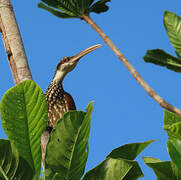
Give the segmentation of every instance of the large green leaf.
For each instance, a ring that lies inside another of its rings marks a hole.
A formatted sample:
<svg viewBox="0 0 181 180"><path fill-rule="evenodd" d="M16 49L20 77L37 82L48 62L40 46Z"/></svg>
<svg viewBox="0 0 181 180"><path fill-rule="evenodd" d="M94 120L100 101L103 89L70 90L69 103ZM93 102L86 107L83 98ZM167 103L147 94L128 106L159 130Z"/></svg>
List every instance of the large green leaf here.
<svg viewBox="0 0 181 180"><path fill-rule="evenodd" d="M143 157L144 161L148 167L152 168L156 175L157 179L158 180L177 180L181 179L181 171L179 171L175 164L169 161L164 161L164 162L159 160L159 159L148 157Z"/></svg>
<svg viewBox="0 0 181 180"><path fill-rule="evenodd" d="M43 2L49 6L51 6L52 7L60 10L67 14L67 15L74 16L74 15L71 11L69 6L67 4L67 0L66 3L61 2L58 0L53 0L55 1L49 0L42 0L42 2ZM47 7L48 6L46 6L42 3L40 3L39 6L41 8ZM52 9L50 7L48 7L48 8ZM48 10L47 8L46 10ZM60 12L59 10L58 12Z"/></svg>
<svg viewBox="0 0 181 180"><path fill-rule="evenodd" d="M167 67L167 68L172 70L176 72L181 72L181 61L180 59L173 56L160 49L152 49L154 50L149 50L147 51L145 56L143 58L145 62L152 63L158 65Z"/></svg>
<svg viewBox="0 0 181 180"><path fill-rule="evenodd" d="M58 17L61 18L83 18L81 17L85 14L88 14L92 12L99 13L105 12L110 8L105 4L108 2L110 2L110 0L100 0L96 2L93 5L94 0L54 0L56 1L48 0L41 0L43 3L38 3L38 7L46 10ZM43 4L44 2L46 4Z"/></svg>
<svg viewBox="0 0 181 180"><path fill-rule="evenodd" d="M168 134L169 138L172 138L170 139L175 138L181 140L181 122L176 122L178 123L175 123L171 125L166 125L164 126L164 130L166 130Z"/></svg>
<svg viewBox="0 0 181 180"><path fill-rule="evenodd" d="M176 114L165 110L164 113L164 129L166 130L169 137L169 138L173 139L171 138L176 138L181 140L181 117L177 115Z"/></svg>
<svg viewBox="0 0 181 180"><path fill-rule="evenodd" d="M31 166L35 170L37 175L39 176L41 168L41 145L40 147L41 136L46 126L48 118L48 110L46 100L44 95L42 91L38 85L34 81L30 80L27 80L8 90L3 97L0 104L0 108L2 124L4 130L10 140L14 143L18 150L20 154L20 156L24 158Z"/></svg>
<svg viewBox="0 0 181 180"><path fill-rule="evenodd" d="M167 11L165 11L164 14L164 19L163 21L169 37L170 41L175 49L176 49L177 53L181 54L181 17L180 17L174 13Z"/></svg>
<svg viewBox="0 0 181 180"><path fill-rule="evenodd" d="M97 166L91 170L86 173L83 179L84 180L107 180L111 179L112 180L119 180L117 179L124 180L135 180L140 178L144 176L137 162L133 161L149 144L153 142L154 141L146 141L148 142L139 143L135 143L124 145L120 147L113 150L106 158L106 159Z"/></svg>
<svg viewBox="0 0 181 180"><path fill-rule="evenodd" d="M73 15L67 14L62 12L49 7L49 6L44 5L46 4L40 3L39 2L38 7L44 9L48 11L54 15L60 18L75 18L78 17Z"/></svg>
<svg viewBox="0 0 181 180"><path fill-rule="evenodd" d="M174 124L174 123L178 123L181 122L181 117L174 113L166 110L164 110L164 124L165 126L169 125L167 126Z"/></svg>
<svg viewBox="0 0 181 180"><path fill-rule="evenodd" d="M168 140L167 144L167 148L170 156L172 160L181 171L181 140L177 139L171 139L169 140Z"/></svg>
<svg viewBox="0 0 181 180"><path fill-rule="evenodd" d="M80 179L84 172L85 167L88 155L88 143L90 127L90 122L91 116L93 109L92 103L90 103L87 108L87 113L80 111L72 111L65 113L65 114L62 120L57 123L56 129L52 133L49 142L47 146L47 150L45 159L45 163L46 173L47 179L52 179L52 178L56 179L60 178L61 179L67 180L71 179L78 180ZM57 173L57 175L53 175Z"/></svg>
<svg viewBox="0 0 181 180"><path fill-rule="evenodd" d="M164 119L164 129L166 130L169 137L169 139L167 143L167 146L168 152L172 160L181 171L181 117L177 115L176 114L165 110Z"/></svg>
<svg viewBox="0 0 181 180"><path fill-rule="evenodd" d="M83 178L83 180L135 180L144 176L137 162L135 161L131 161L123 159L107 158L97 166L91 170L87 172ZM130 172L134 170L134 174L133 172Z"/></svg>
<svg viewBox="0 0 181 180"><path fill-rule="evenodd" d="M0 179L7 180L28 180L32 180L34 173L32 169L29 165L23 158L19 157L19 154L15 147L16 146L11 145L9 141L7 140L0 139Z"/></svg>
<svg viewBox="0 0 181 180"><path fill-rule="evenodd" d="M133 160L149 145L153 142L155 141L153 140L149 141L148 141L141 143L133 143L124 145L113 150L107 157L116 158L120 158L124 159Z"/></svg>

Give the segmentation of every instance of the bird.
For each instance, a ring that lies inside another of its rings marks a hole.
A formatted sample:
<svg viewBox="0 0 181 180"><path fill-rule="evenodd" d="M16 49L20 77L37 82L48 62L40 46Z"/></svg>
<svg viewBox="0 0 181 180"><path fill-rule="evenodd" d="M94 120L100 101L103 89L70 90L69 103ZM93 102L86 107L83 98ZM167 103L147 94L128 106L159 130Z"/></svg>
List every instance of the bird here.
<svg viewBox="0 0 181 180"><path fill-rule="evenodd" d="M48 105L48 123L46 129L41 138L42 154L42 163L44 167L44 158L46 151L46 146L48 142L48 140L52 130L56 128L56 125L58 121L62 118L63 118L64 114L65 113L72 110L76 110L76 106L74 101L71 95L64 90L63 85L63 81L66 75L74 69L77 65L80 59L87 54L101 47L101 44L97 44L86 49L72 57L63 57L57 65L55 73L53 79L48 87L48 88L45 94L47 103Z"/></svg>

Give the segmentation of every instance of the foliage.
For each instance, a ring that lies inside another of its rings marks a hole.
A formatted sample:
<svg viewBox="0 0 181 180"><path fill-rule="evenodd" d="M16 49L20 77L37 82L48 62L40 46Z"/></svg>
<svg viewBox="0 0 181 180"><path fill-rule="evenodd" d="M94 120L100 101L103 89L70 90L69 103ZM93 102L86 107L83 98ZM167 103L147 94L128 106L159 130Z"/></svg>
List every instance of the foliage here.
<svg viewBox="0 0 181 180"><path fill-rule="evenodd" d="M41 168L41 148L40 144L41 140L41 136L46 126L48 117L47 116L47 106L45 97L42 91L39 86L35 84L32 80L27 80L12 88L5 93L0 104L1 119L3 128L8 137L10 141L14 143L17 148L19 152L20 156L24 158L36 172L37 175L39 176Z"/></svg>
<svg viewBox="0 0 181 180"><path fill-rule="evenodd" d="M170 156L172 160L175 164L177 167L177 168L181 170L181 117L178 116L171 112L165 111L164 124L164 129L166 130L169 137L169 139L167 143L167 148Z"/></svg>
<svg viewBox="0 0 181 180"><path fill-rule="evenodd" d="M12 88L5 93L0 104L0 110L3 127L10 141L6 140L0 140L0 177L6 180L15 178L20 179L35 179L39 176L40 170L41 155L40 146L40 138L42 133L45 128L47 121L47 107L45 98L39 86L31 80L27 80ZM93 108L92 103L90 103L87 108L87 112L79 111L72 111L65 113L64 117L59 121L56 128L52 133L48 143L45 159L45 176L40 179L66 179L75 179L79 180L83 176L88 155L89 150L88 147L88 143L90 128L90 121ZM111 179L117 179L120 177L127 180L135 180L144 176L137 162L134 160L152 141L142 143L136 143L125 145L113 150L100 165L97 166L93 169L86 173L83 179L101 178L102 180Z"/></svg>
<svg viewBox="0 0 181 180"><path fill-rule="evenodd" d="M144 176L142 171L138 163L135 159L146 147L150 145L153 141L149 141L141 143L135 143L124 145L115 149L98 165L84 174L84 172L88 156L89 148L88 142L90 129L91 117L93 109L92 102L87 107L87 112L79 111L72 111L65 113L63 118L57 124L56 128L52 132L47 147L45 159L45 165L44 176L40 179L53 180L68 180L72 179L77 180L81 179L86 180L116 180L120 179L125 180L135 180ZM25 180L30 179L39 179L41 166L41 149L40 144L41 136L47 124L48 114L48 110L45 97L39 86L31 80L27 80L12 88L5 93L0 104L0 111L3 128L9 140L0 139L0 179L6 180L17 179ZM150 157L143 157L145 164L154 170L157 180L176 180L181 179L181 117L171 112L165 111L164 122L164 128L167 132L169 139L167 143L167 149L172 161L162 161L158 159ZM145 62L149 62L166 67L177 72L181 72L181 18L172 12L165 11L164 16L164 24L171 43L176 50L177 58L160 49L149 50L144 57ZM77 0L40 0L44 3L39 3L38 6L61 18L82 18L83 15L88 15L92 12L97 13L105 12L109 9L106 3L111 1L109 0Z"/></svg>
<svg viewBox="0 0 181 180"><path fill-rule="evenodd" d="M87 108L87 113L80 111L72 111L65 113L64 117L57 125L55 130L53 131L47 147L46 160L46 174L51 180L55 173L61 174L61 179L80 179L84 172L85 167L88 156L89 149L88 148L88 143L90 127L90 122L91 116L93 109L92 103L90 103Z"/></svg>
<svg viewBox="0 0 181 180"><path fill-rule="evenodd" d="M181 72L181 60L171 55L160 49L152 49L154 50L149 50L147 51L145 56L144 57L144 61L146 62L153 63L157 65L164 66L171 70L174 70L176 72Z"/></svg>
<svg viewBox="0 0 181 180"><path fill-rule="evenodd" d="M174 13L173 12L165 11L164 15L164 19L163 21L170 41L173 47L175 48L177 57L175 57L171 55L160 49L156 49L150 50L147 51L145 56L144 57L144 61L158 65L167 67L167 68L176 72L181 72L181 31L181 17L180 17Z"/></svg>
<svg viewBox="0 0 181 180"><path fill-rule="evenodd" d="M44 9L48 11L54 15L60 18L83 18L81 17L85 14L90 14L91 12L98 13L106 12L109 8L109 7L105 4L111 0L100 0L94 3L95 0L53 0L55 1L49 0L40 0L44 3L40 3L39 2L38 7Z"/></svg>
<svg viewBox="0 0 181 180"><path fill-rule="evenodd" d="M164 162L158 159L149 157L143 157L144 161L146 164L148 166L153 169L156 175L157 179L158 180L171 180L169 179L176 180L181 179L181 133L181 117L180 117L173 113L165 110L164 121L164 129L166 130L169 137L169 139L167 143L167 149L172 161L164 161Z"/></svg>
<svg viewBox="0 0 181 180"><path fill-rule="evenodd" d="M8 141L9 140L0 139L0 179L11 180L15 179L18 180L26 179L29 180L33 179L34 173L34 172L27 162L22 158L20 157L18 152L15 146Z"/></svg>
<svg viewBox="0 0 181 180"><path fill-rule="evenodd" d="M148 157L143 157L144 161L148 167L152 168L156 175L157 179L158 180L176 180L181 179L181 173L174 163L169 161L164 161L164 162L159 160L159 159Z"/></svg>
<svg viewBox="0 0 181 180"><path fill-rule="evenodd" d="M97 166L91 170L86 173L83 179L84 180L90 180L94 179L99 180L105 180L109 179L116 180L120 179L127 180L135 180L140 178L144 176L137 162L133 160L150 144L154 141L146 141L148 142L140 143L134 143L125 145L115 149L106 157L106 159Z"/></svg>

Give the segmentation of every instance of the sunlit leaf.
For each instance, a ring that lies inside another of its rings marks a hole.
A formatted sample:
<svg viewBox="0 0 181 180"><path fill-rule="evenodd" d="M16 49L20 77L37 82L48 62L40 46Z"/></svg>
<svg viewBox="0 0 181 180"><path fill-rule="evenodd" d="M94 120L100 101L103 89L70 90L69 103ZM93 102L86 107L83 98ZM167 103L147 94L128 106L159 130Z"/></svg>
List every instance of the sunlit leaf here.
<svg viewBox="0 0 181 180"><path fill-rule="evenodd" d="M42 91L38 85L34 81L30 80L27 80L14 87L8 90L4 95L0 104L0 109L2 125L4 130L8 137L10 141L14 143L18 150L20 154L20 156L24 158L36 172L37 175L39 176L41 168L41 148L40 144L41 140L41 136L47 124L48 116L48 110L46 100L44 95Z"/></svg>
<svg viewBox="0 0 181 180"><path fill-rule="evenodd" d="M180 55L181 53L181 17L180 17L174 13L173 12L165 11L164 14L164 19L163 21L169 37L170 41L171 42L173 46Z"/></svg>
<svg viewBox="0 0 181 180"><path fill-rule="evenodd" d="M169 140L168 140L167 144L167 148L170 156L172 160L181 171L181 140L177 139L171 139Z"/></svg>
<svg viewBox="0 0 181 180"><path fill-rule="evenodd" d="M90 127L90 122L91 116L93 109L92 103L90 103L87 108L87 112L77 111L71 111L65 114L62 120L57 123L56 129L52 133L51 137L47 146L47 151L45 161L46 175L48 179L52 179L54 177L55 179L59 178L64 180L75 179L75 180L80 179L84 172L85 167L88 155L88 143ZM58 174L55 176L56 172Z"/></svg>
<svg viewBox="0 0 181 180"><path fill-rule="evenodd" d="M181 140L181 117L177 115L176 114L165 110L164 113L164 129L166 130L169 137L170 138L176 138Z"/></svg>
<svg viewBox="0 0 181 180"><path fill-rule="evenodd" d="M107 158L97 166L91 170L87 172L83 178L83 180L116 180L120 179L127 180L135 180L140 178L143 177L143 174L137 162L135 161L126 160L124 159ZM132 172L134 169L134 173Z"/></svg>
<svg viewBox="0 0 181 180"><path fill-rule="evenodd" d="M127 144L113 150L106 158L106 159L97 166L86 173L83 179L84 180L110 180L108 179L115 180L121 179L124 180L135 180L140 178L144 176L137 162L133 161L147 146L153 142L154 141L146 141L148 142Z"/></svg>
<svg viewBox="0 0 181 180"><path fill-rule="evenodd" d="M159 160L159 159L148 157L143 157L145 164L151 168L152 168L155 173L155 174L157 178L157 180L177 180L181 179L181 171L179 171L175 164L169 161L164 161L164 162Z"/></svg>
<svg viewBox="0 0 181 180"><path fill-rule="evenodd" d="M134 160L145 148L153 142L155 141L153 140L149 141L148 141L141 143L133 143L127 144L113 150L107 157L116 158L121 158L130 160Z"/></svg>
<svg viewBox="0 0 181 180"><path fill-rule="evenodd" d="M49 7L49 6L44 5L43 3L40 3L39 2L38 7L44 9L48 11L54 15L60 18L74 18L77 16L72 16L72 12L71 15L67 14L62 12Z"/></svg>

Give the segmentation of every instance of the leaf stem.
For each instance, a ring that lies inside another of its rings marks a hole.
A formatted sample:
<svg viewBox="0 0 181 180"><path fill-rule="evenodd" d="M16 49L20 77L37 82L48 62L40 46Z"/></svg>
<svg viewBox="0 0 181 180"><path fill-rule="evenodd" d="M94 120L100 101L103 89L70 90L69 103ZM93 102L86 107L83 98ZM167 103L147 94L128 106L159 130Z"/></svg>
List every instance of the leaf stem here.
<svg viewBox="0 0 181 180"><path fill-rule="evenodd" d="M135 79L145 90L159 105L167 110L175 113L180 116L181 116L181 110L174 106L168 103L157 94L144 80L126 58L119 50L111 40L100 28L91 18L89 15L84 14L82 17L82 19L92 27L100 36L104 41L113 51L126 67Z"/></svg>
<svg viewBox="0 0 181 180"><path fill-rule="evenodd" d="M4 44L8 58L10 66L14 80L15 84L17 84L21 82L26 79L32 79L32 76L29 67L28 63L23 44L21 36L19 30L14 13L11 2L11 0L0 0L0 29L1 31Z"/></svg>
<svg viewBox="0 0 181 180"><path fill-rule="evenodd" d="M5 179L5 180L9 180L2 168L0 166L0 171Z"/></svg>

